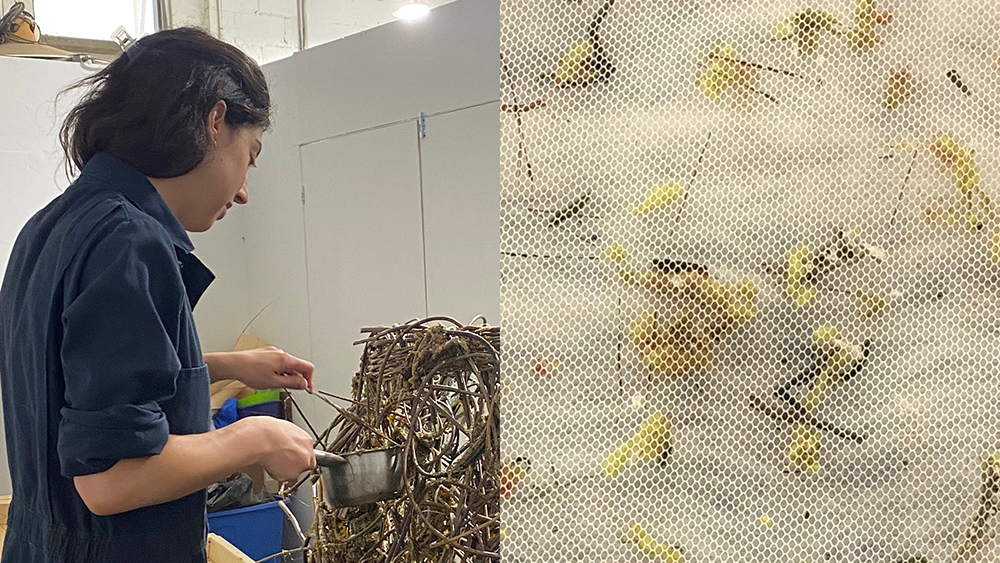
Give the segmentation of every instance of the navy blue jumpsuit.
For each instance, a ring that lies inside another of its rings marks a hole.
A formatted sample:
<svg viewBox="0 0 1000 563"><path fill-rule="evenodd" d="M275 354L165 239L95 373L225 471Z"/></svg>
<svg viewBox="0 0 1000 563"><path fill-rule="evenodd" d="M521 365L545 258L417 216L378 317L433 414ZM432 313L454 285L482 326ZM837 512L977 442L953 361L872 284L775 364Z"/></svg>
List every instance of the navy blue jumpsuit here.
<svg viewBox="0 0 1000 563"><path fill-rule="evenodd" d="M137 170L109 154L98 154L87 162L78 180L29 221L16 240L0 290L0 373L6 441L13 488L2 563L153 562L204 563L206 526L204 490L174 501L110 516L91 514L74 487L73 477L106 471L119 460L159 454L170 435L208 432L210 423L209 380L191 310L215 276L193 255L190 238L150 182Z"/></svg>

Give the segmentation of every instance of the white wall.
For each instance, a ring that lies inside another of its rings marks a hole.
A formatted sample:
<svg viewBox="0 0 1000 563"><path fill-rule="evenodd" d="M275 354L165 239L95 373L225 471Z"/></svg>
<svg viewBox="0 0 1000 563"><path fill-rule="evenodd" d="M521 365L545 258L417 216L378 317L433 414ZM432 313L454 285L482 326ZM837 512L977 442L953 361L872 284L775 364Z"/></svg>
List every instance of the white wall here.
<svg viewBox="0 0 1000 563"><path fill-rule="evenodd" d="M4 124L0 131L0 166L5 178L2 184L4 205L0 206L0 265L5 269L10 250L19 231L29 217L58 194L67 182L62 167L62 155L57 138L62 116L73 100L69 99L57 108L55 104L55 97L59 90L73 81L86 76L87 71L77 64L28 60L0 57L0 75L4 76L4 99L0 107L0 123Z"/></svg>
<svg viewBox="0 0 1000 563"><path fill-rule="evenodd" d="M261 64L288 57L300 49L299 32L299 0L166 0L167 20L170 27L192 26L201 27L221 38L236 45ZM313 47L393 21L393 12L412 0L303 0L306 25L305 47ZM433 8L446 4L453 0L421 0ZM14 0L0 0L0 11L6 12ZM45 30L45 21L40 21L41 27ZM78 0L58 0L69 3Z"/></svg>
<svg viewBox="0 0 1000 563"><path fill-rule="evenodd" d="M288 57L301 48L299 37L299 0L166 0L167 22L170 27L193 26L205 28L215 35L239 47L257 61L262 64ZM313 47L394 21L393 11L412 0L304 0L303 5L306 24L305 47ZM433 8L446 4L453 0L421 0ZM0 11L6 12L14 0L0 0ZM40 21L44 32L45 21ZM68 3L77 0L59 0Z"/></svg>
<svg viewBox="0 0 1000 563"><path fill-rule="evenodd" d="M313 47L395 20L392 14L401 6L411 1L409 0L305 0L305 17L307 25L307 47ZM453 0L423 0L427 5L433 8L449 3Z"/></svg>
<svg viewBox="0 0 1000 563"><path fill-rule="evenodd" d="M184 7L197 2L204 4L208 12L202 25L210 26L214 18L218 18L220 37L235 44L261 63L272 62L289 56L299 49L299 8L297 0L175 0L174 10L180 12ZM393 12L411 0L304 0L303 5L306 24L305 47L313 47L394 21ZM453 0L424 0L432 8L446 4Z"/></svg>
<svg viewBox="0 0 1000 563"><path fill-rule="evenodd" d="M87 75L91 70L76 64L0 57L0 76L4 77L4 96L0 109L0 175L4 179L0 185L0 277L5 269L14 240L26 221L37 211L58 195L69 183L64 172L57 136L64 115L76 98L68 96L55 106L54 97L63 87ZM231 349L240 331L249 319L249 297L246 262L242 238L246 216L242 209L235 208L209 232L192 236L198 256L217 274L217 279L204 295L194 314L205 351ZM6 447L1 447L0 455L0 494L10 494L10 482L6 459ZM2 441L2 419L0 419L0 441Z"/></svg>
<svg viewBox="0 0 1000 563"><path fill-rule="evenodd" d="M299 8L297 0L169 0L168 7L171 26L194 25L209 29L221 38L234 44L262 64L289 57L300 48L299 33ZM410 0L304 0L303 5L306 24L305 47L313 47L393 21L392 13ZM453 0L424 0L433 8Z"/></svg>
<svg viewBox="0 0 1000 563"><path fill-rule="evenodd" d="M235 205L222 221L217 222L207 233L190 233L191 239L196 248L195 253L215 274L216 278L198 303L194 315L203 351L227 351L233 348L240 333L253 316L249 308L250 296L246 247L244 240L246 230L247 210Z"/></svg>
<svg viewBox="0 0 1000 563"><path fill-rule="evenodd" d="M265 151L250 178L249 222L246 236L252 312L274 302L255 323L252 332L291 352L311 359L317 364L317 387L346 395L362 349L350 345L361 324L404 321L422 312L454 314L469 322L473 310L499 322L498 250L499 246L498 187L499 10L497 0L461 0L435 10L419 24L396 22L298 53L291 57L265 66L277 110L274 129L264 137ZM361 202L338 210L350 200L332 196L352 182L359 189L387 189L409 203L393 212L382 212ZM404 294L424 285L419 272L400 266L394 279L387 278L394 262L404 263L414 252L420 255L430 285L414 306L388 305L385 293ZM417 114L425 112L427 137L419 141L419 168L398 181L374 167L398 168L417 145ZM384 234L398 229L402 220L408 226L407 239L394 247L384 246ZM409 130L413 145L382 138L386 129ZM329 419L326 406L316 412L317 422ZM425 253L422 240L412 240L414 224L427 244ZM466 268L462 283L449 273ZM450 227L455 239L446 243ZM440 224L448 216L454 224ZM303 165L311 175L302 177Z"/></svg>
<svg viewBox="0 0 1000 563"><path fill-rule="evenodd" d="M217 0L220 14L220 37L236 45L260 63L265 63L289 56L299 48L297 0Z"/></svg>

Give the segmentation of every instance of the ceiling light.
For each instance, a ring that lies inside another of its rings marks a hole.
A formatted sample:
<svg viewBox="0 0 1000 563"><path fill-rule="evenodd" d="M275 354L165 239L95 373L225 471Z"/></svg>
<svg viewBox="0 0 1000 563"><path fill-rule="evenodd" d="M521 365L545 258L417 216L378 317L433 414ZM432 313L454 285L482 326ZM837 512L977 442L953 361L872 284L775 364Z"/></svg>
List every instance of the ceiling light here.
<svg viewBox="0 0 1000 563"><path fill-rule="evenodd" d="M393 14L394 17L405 20L415 20L425 16L429 13L430 7L424 3L412 2L403 5L397 10Z"/></svg>

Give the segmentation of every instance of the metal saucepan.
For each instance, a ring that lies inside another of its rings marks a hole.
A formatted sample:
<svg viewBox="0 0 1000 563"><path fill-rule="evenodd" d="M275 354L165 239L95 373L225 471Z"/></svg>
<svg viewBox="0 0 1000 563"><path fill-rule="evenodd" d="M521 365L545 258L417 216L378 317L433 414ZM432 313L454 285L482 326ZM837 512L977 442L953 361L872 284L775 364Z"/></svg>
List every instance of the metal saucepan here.
<svg viewBox="0 0 1000 563"><path fill-rule="evenodd" d="M402 450L399 446L386 449L376 450L340 455L320 450L315 451L317 466L320 467L325 499L330 506L337 508L356 506L398 497L402 491Z"/></svg>

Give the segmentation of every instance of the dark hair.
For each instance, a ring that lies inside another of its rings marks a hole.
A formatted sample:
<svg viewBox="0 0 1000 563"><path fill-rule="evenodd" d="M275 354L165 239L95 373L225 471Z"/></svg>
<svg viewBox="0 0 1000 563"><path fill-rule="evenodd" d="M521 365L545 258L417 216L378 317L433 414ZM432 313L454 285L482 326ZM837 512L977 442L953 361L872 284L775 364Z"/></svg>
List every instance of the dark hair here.
<svg viewBox="0 0 1000 563"><path fill-rule="evenodd" d="M270 124L270 99L265 78L258 64L237 48L196 28L182 28L158 32L142 38L117 59L99 72L70 86L63 93L82 87L90 89L69 113L59 132L69 171L81 169L98 152L110 153L150 177L165 178L185 175L202 161L210 145L206 121L209 112L221 99L228 104L224 122L235 127L252 125L267 128Z"/></svg>

